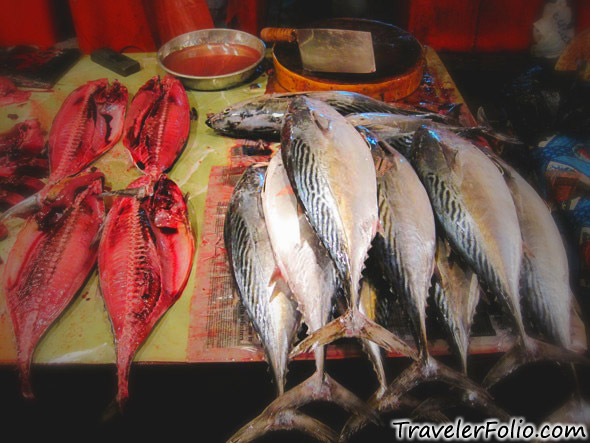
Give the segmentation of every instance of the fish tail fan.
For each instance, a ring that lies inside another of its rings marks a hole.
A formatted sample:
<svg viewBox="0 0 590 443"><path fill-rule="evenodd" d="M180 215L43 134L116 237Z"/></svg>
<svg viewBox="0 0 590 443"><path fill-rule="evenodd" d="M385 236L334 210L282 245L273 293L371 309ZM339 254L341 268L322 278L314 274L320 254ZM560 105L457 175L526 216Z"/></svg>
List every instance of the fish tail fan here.
<svg viewBox="0 0 590 443"><path fill-rule="evenodd" d="M276 415L282 410L293 409L298 408L313 401L322 401L331 402L340 406L348 412L365 417L370 421L379 422L376 414L361 400L353 393L337 382L327 374L316 370L312 376L298 385L283 394L273 401L265 410L265 414L270 415Z"/></svg>
<svg viewBox="0 0 590 443"><path fill-rule="evenodd" d="M128 388L128 384L130 369L132 361L132 356L124 356L119 358L118 357L117 366L118 388L115 400L121 410L122 410L129 397Z"/></svg>
<svg viewBox="0 0 590 443"><path fill-rule="evenodd" d="M227 443L243 443L252 441L269 432L280 430L298 430L307 434L319 441L328 443L338 441L338 435L331 428L319 421L305 414L294 409L281 410L274 414L269 414L266 409L261 415L254 419L239 430L229 439Z"/></svg>
<svg viewBox="0 0 590 443"><path fill-rule="evenodd" d="M292 351L290 355L291 359L301 353L311 351L319 346L323 346L343 337L351 338L354 337L368 340L373 342L389 351L393 352L416 359L416 352L394 334L371 320L357 310L351 309L344 314L313 333L298 344Z"/></svg>
<svg viewBox="0 0 590 443"><path fill-rule="evenodd" d="M510 350L503 355L487 374L482 384L487 390L519 368L527 364L540 361L553 361L561 363L581 364L590 365L590 360L585 356L558 346L543 342L527 336L524 340L521 338L516 342Z"/></svg>
<svg viewBox="0 0 590 443"><path fill-rule="evenodd" d="M449 418L442 412L443 409L449 406L449 399L441 397L430 397L418 404L413 410L411 414L411 418L416 421L418 420L436 423L445 423L450 422Z"/></svg>
<svg viewBox="0 0 590 443"><path fill-rule="evenodd" d="M472 398L477 398L482 400L491 400L491 396L484 388L477 384L467 377L464 374L454 370L431 357L429 357L422 370L423 372L423 381L440 381L454 387L460 388Z"/></svg>
<svg viewBox="0 0 590 443"><path fill-rule="evenodd" d="M122 415L122 410L119 403L115 397L106 408L102 414L100 419L104 424Z"/></svg>
<svg viewBox="0 0 590 443"><path fill-rule="evenodd" d="M20 369L21 391L22 395L25 399L30 400L34 399L34 395L32 391L32 388L30 380L30 361L27 359L26 361L20 362Z"/></svg>
<svg viewBox="0 0 590 443"><path fill-rule="evenodd" d="M449 368L427 355L425 358L414 362L406 369L392 382L383 396L377 400L376 395L368 401L368 405L380 413L384 413L396 410L404 405L403 397L411 390L422 383L432 381L440 381L461 389L467 393L466 400L483 404L491 400L489 393L462 374ZM368 421L362 417L352 417L345 425L341 433L341 439L347 439L366 425Z"/></svg>

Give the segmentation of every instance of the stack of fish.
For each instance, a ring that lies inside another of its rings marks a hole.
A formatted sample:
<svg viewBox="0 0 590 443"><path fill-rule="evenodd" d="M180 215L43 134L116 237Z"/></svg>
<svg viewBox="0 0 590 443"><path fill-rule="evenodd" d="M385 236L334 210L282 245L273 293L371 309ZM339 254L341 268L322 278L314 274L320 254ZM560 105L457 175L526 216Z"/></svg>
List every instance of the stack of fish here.
<svg viewBox="0 0 590 443"><path fill-rule="evenodd" d="M179 297L188 281L194 253L194 240L185 200L178 186L164 174L180 154L188 138L190 113L187 95L179 81L171 77L154 77L135 95L126 118L127 89L116 81L111 85L104 79L89 82L73 91L66 99L53 121L48 146L51 172L47 183L37 194L13 207L11 211L2 215L31 214L10 253L4 271L4 289L16 336L23 395L33 397L29 379L30 364L36 344L81 288L97 261L101 288L112 323L116 342L119 383L117 402L121 407L128 396L127 383L129 370L133 356L156 322ZM124 132L125 143L138 167L147 173L124 190L104 193L105 175L94 169L85 169L117 143ZM107 215L102 197L107 194L117 195Z"/></svg>
<svg viewBox="0 0 590 443"><path fill-rule="evenodd" d="M304 403L319 399L334 401L354 413L340 435L344 439L374 417L374 412L383 412L399 406L405 394L422 381L441 380L464 390L468 403L499 416L507 415L494 405L488 393L466 377L470 329L482 284L507 310L520 340L489 373L484 385L491 386L522 363L542 358L581 363L584 358L568 350L571 301L566 254L552 217L536 192L509 166L462 136L478 129L453 126L452 119L437 114L415 113L357 94L340 92L313 92L265 96L237 104L209 118L207 124L226 135L275 138L280 133L281 148L268 164L256 164L247 169L235 188L226 217L225 242L238 291L265 350L277 382L279 397L257 418L239 431L230 441L248 441L270 430L297 428L327 442L336 438L333 431L295 409ZM340 337L360 337L377 371L382 386L366 405L343 387L334 383L324 371L324 346ZM375 321L379 295L360 279L370 247L380 263L380 270L405 308L413 329L417 352ZM426 301L432 285L433 298L462 362L462 374L443 365L429 355L425 325ZM309 380L283 393L288 358L314 349L317 371ZM387 387L378 346L412 358L415 362ZM343 293L349 306L339 317L329 322L338 294ZM310 335L293 348L300 317L307 324ZM543 341L529 337L524 327L523 314L530 318Z"/></svg>

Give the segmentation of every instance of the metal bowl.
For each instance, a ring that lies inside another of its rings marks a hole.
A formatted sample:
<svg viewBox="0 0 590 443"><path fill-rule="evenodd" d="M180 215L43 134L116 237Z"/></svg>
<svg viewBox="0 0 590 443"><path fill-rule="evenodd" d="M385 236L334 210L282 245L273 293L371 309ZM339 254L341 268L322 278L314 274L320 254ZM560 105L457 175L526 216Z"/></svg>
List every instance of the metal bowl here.
<svg viewBox="0 0 590 443"><path fill-rule="evenodd" d="M206 29L186 33L173 38L161 47L158 52L157 57L159 64L166 72L179 78L186 88L199 90L217 90L229 88L248 80L264 57L265 53L265 45L260 39L248 33L242 31L229 29ZM232 73L216 76L193 76L176 72L166 67L162 62L169 54L187 47L200 45L209 43L224 43L244 45L256 49L260 54L259 59L251 65L241 70Z"/></svg>

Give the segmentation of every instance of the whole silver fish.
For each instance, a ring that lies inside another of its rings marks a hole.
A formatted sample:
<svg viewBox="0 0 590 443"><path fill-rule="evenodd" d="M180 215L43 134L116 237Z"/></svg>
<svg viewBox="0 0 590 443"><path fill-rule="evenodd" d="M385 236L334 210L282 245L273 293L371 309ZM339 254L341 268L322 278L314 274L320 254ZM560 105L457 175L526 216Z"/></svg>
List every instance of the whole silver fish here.
<svg viewBox="0 0 590 443"><path fill-rule="evenodd" d="M349 311L342 317L306 339L295 348L293 354L332 341L336 338L346 335L366 338L380 343L389 348L403 346L405 355L409 355L412 351L388 331L371 322L359 312L359 284L365 259L378 225L377 191L375 169L369 148L357 130L331 106L323 102L301 95L291 101L281 136L283 162L293 189L312 227L327 250L334 262L349 302Z"/></svg>
<svg viewBox="0 0 590 443"><path fill-rule="evenodd" d="M420 128L415 134L413 162L419 175L427 190L435 213L451 243L486 284L507 307L515 322L520 336L526 338L522 320L519 295L519 279L522 256L522 242L516 209L509 190L499 169L490 159L471 143L447 130L439 129Z"/></svg>
<svg viewBox="0 0 590 443"><path fill-rule="evenodd" d="M460 355L464 374L467 373L467 357L471 327L476 308L479 301L480 290L476 274L470 269L458 261L451 261L451 250L446 241L439 238L437 242L436 267L434 290L434 301L444 321L444 326L448 330L451 340Z"/></svg>
<svg viewBox="0 0 590 443"><path fill-rule="evenodd" d="M264 187L261 195L264 214L269 237L278 267L277 271L290 287L298 308L310 332L317 331L328 323L332 310L333 301L340 287L338 273L330 256L309 224L304 214L299 208L280 155L275 155L268 165ZM332 379L324 370L325 355L323 346L315 348L316 370L312 376L276 399L272 404L267 407L260 417L252 421L251 427L268 427L280 412L300 406L314 400L333 401L352 413L370 415L368 408L358 397Z"/></svg>
<svg viewBox="0 0 590 443"><path fill-rule="evenodd" d="M423 125L433 128L443 128L465 137L476 136L485 136L497 140L515 143L514 139L504 134L499 133L483 126L467 127L459 125L457 121L445 116L433 113L406 115L387 113L369 113L350 114L345 117L356 127L363 127L369 130L376 136L386 142L408 158L411 156L413 137L416 130Z"/></svg>
<svg viewBox="0 0 590 443"><path fill-rule="evenodd" d="M304 213L298 209L298 204L283 164L282 157L278 154L271 159L268 167L262 195L263 209L270 240L281 275L287 283L297 303L297 307L311 332L318 330L328 322L331 314L333 302L339 287L338 273L328 252L320 241L310 225ZM323 372L323 348L317 348L316 353L316 363L319 371Z"/></svg>
<svg viewBox="0 0 590 443"><path fill-rule="evenodd" d="M274 94L266 94L244 101L233 104L224 110L209 117L206 122L211 128L227 135L240 137L274 139L279 137L284 118L291 100L300 96L304 96L327 103L343 115L354 113L375 112L409 115L421 114L420 112L403 109L358 93L339 91L315 91L313 92ZM440 116L440 120L444 120L445 116Z"/></svg>
<svg viewBox="0 0 590 443"><path fill-rule="evenodd" d="M373 150L374 157L380 157L377 161L377 190L379 210L379 219L382 231L378 233L374 242L382 269L389 282L400 297L403 305L409 315L420 354L424 358L428 352L425 322L426 314L426 301L434 267L436 237L434 216L428 195L416 173L406 158L390 146L389 153L377 149Z"/></svg>
<svg viewBox="0 0 590 443"><path fill-rule="evenodd" d="M282 133L282 153L284 165L295 193L306 213L311 225L330 254L347 288L347 292L354 310L358 305L360 276L368 250L377 228L378 216L375 167L369 149L361 136L335 109L323 102L301 96L291 102Z"/></svg>
<svg viewBox="0 0 590 443"><path fill-rule="evenodd" d="M279 394L283 394L289 352L299 324L300 317L287 285L281 278L273 277L276 265L262 210L260 195L264 182L265 166L258 164L249 167L244 173L237 184L232 195L225 220L224 233L225 247L241 300L264 347L268 361L273 370Z"/></svg>
<svg viewBox="0 0 590 443"><path fill-rule="evenodd" d="M524 247L520 281L523 306L539 331L543 333L551 343L568 348L571 342L570 331L571 290L569 284L569 270L566 252L560 233L544 201L532 187L511 167L501 160L497 160L504 171L504 177L510 189L517 211Z"/></svg>

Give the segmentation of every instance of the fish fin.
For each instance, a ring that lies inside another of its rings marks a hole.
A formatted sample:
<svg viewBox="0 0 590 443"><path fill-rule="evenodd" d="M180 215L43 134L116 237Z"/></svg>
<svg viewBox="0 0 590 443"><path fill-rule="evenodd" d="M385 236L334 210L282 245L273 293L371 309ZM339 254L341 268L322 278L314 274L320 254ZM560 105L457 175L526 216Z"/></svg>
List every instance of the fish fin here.
<svg viewBox="0 0 590 443"><path fill-rule="evenodd" d="M424 421L428 421L436 423L445 423L450 421L448 417L443 413L441 412L445 407L454 406L448 398L444 397L430 397L418 404L413 410L410 417L415 421L417 420Z"/></svg>
<svg viewBox="0 0 590 443"><path fill-rule="evenodd" d="M375 323L357 310L349 310L344 314L313 333L302 341L291 351L290 358L298 355L298 354L312 350L319 346L323 346L343 337L355 337L369 340L390 351L416 359L417 357L415 351L393 333Z"/></svg>
<svg viewBox="0 0 590 443"><path fill-rule="evenodd" d="M117 400L113 399L102 414L101 417L101 422L105 423L109 422L122 415L122 410Z"/></svg>
<svg viewBox="0 0 590 443"><path fill-rule="evenodd" d="M266 410L259 416L254 419L239 430L229 439L227 443L242 443L252 441L270 431L295 429L303 432L322 442L338 442L338 435L331 428L319 421L303 413L293 409L282 410L275 414L265 414Z"/></svg>
<svg viewBox="0 0 590 443"><path fill-rule="evenodd" d="M403 397L412 389L425 382L440 381L463 390L465 393L463 403L487 405L492 399L488 392L462 374L450 368L427 355L425 358L414 362L406 369L391 383L386 392L381 398L374 396L368 401L368 405L380 413L384 413L396 410L404 406ZM363 417L356 416L348 420L341 433L341 438L347 438L357 432L367 424L367 420Z"/></svg>
<svg viewBox="0 0 590 443"><path fill-rule="evenodd" d="M525 242L523 240L522 244L522 248L524 253L525 253L530 257L532 258L536 258L534 254L531 249L527 247Z"/></svg>
<svg viewBox="0 0 590 443"><path fill-rule="evenodd" d="M106 220L104 220L99 227L97 231L90 244L90 249L97 247L100 242L104 228L106 224Z"/></svg>
<svg viewBox="0 0 590 443"><path fill-rule="evenodd" d="M464 103L454 103L443 116L447 117L447 121L449 120L456 121L458 122L461 116Z"/></svg>
<svg viewBox="0 0 590 443"><path fill-rule="evenodd" d="M278 296L282 294L284 294L284 292L281 288L280 285L276 284L274 289L269 299L269 302L271 302ZM270 284L269 285L270 287Z"/></svg>
<svg viewBox="0 0 590 443"><path fill-rule="evenodd" d="M21 362L20 367L21 395L27 400L32 400L35 398L33 393L31 384L30 379L30 360L28 359L25 361Z"/></svg>
<svg viewBox="0 0 590 443"><path fill-rule="evenodd" d="M522 339L516 342L510 350L504 354L486 375L482 384L487 390L525 364L541 361L552 361L562 363L573 363L590 365L590 360L585 356L558 346L527 337L524 346Z"/></svg>
<svg viewBox="0 0 590 443"><path fill-rule="evenodd" d="M276 399L266 408L265 412L275 416L279 411L289 409L295 409L313 401L322 401L331 402L341 406L344 410L357 415L364 416L368 419L378 424L379 420L376 414L361 400L353 393L341 385L327 374L316 370L312 376L298 385L283 394Z"/></svg>
<svg viewBox="0 0 590 443"><path fill-rule="evenodd" d="M33 213L37 212L41 207L41 198L39 192L21 201L0 214L0 222L4 221L11 217L26 217Z"/></svg>
<svg viewBox="0 0 590 443"><path fill-rule="evenodd" d="M290 195L294 195L294 193L293 189L291 185L286 185L281 191L276 194L277 196Z"/></svg>
<svg viewBox="0 0 590 443"><path fill-rule="evenodd" d="M273 273L270 278L268 285L269 286L270 286L278 281L282 279L282 275L280 270L278 266L277 266L273 272ZM273 292L273 296L274 298L274 294Z"/></svg>
<svg viewBox="0 0 590 443"><path fill-rule="evenodd" d="M332 129L332 125L331 121L319 112L315 111L317 110L312 110L311 113L314 122L319 129L325 134L329 133Z"/></svg>

